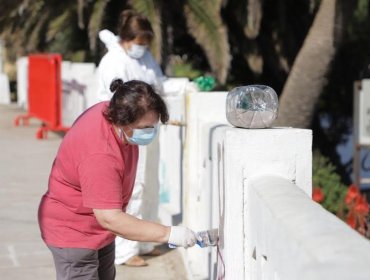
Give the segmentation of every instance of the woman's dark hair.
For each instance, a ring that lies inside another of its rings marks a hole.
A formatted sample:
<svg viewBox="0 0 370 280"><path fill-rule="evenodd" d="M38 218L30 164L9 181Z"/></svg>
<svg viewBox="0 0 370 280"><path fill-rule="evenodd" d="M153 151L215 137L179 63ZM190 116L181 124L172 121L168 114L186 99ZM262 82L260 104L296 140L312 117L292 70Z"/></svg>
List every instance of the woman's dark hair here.
<svg viewBox="0 0 370 280"><path fill-rule="evenodd" d="M108 121L114 124L123 126L130 124L140 119L149 111L153 111L159 114L160 120L162 123L166 123L169 118L167 107L163 99L155 91L152 86L144 82L136 80L132 80L124 83L121 79L116 79L110 84L110 89L114 94L107 108L103 114Z"/></svg>
<svg viewBox="0 0 370 280"><path fill-rule="evenodd" d="M123 41L130 41L136 38L143 38L149 42L154 38L154 33L151 25L148 19L145 17L132 10L124 10L120 15L118 26L118 33L120 37Z"/></svg>

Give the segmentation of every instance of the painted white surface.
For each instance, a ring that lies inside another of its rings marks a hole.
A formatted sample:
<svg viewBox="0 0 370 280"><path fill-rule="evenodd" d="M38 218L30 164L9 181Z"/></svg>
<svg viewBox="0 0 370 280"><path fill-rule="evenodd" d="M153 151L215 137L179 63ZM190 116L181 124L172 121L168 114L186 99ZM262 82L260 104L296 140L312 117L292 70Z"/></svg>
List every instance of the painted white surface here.
<svg viewBox="0 0 370 280"><path fill-rule="evenodd" d="M28 57L21 57L19 58L18 58L16 63L17 71L17 102L18 106L25 110L28 110Z"/></svg>
<svg viewBox="0 0 370 280"><path fill-rule="evenodd" d="M184 95L166 95L164 98L168 105L170 116L170 123L175 123L179 125L172 125L162 126L160 130L160 160L159 171L161 199L159 209L159 216L162 223L171 225L180 223L196 231L205 230L218 225L218 202L214 200L218 198L218 191L212 188L212 179L210 159L211 148L210 143L213 136L214 127L220 125L226 125L225 104L227 92L197 92L191 87L186 88ZM208 279L209 275L211 252L215 252L215 248L201 248L197 247L185 251L186 261L194 279ZM212 215L217 216L216 222L212 224Z"/></svg>
<svg viewBox="0 0 370 280"><path fill-rule="evenodd" d="M168 125L161 125L159 137L159 161L158 165L159 181L159 218L164 224L171 225L178 225L182 220L182 201L183 195L182 191L183 185L183 150L185 135L185 96L187 92L187 85L190 81L186 78L167 78L163 83L164 94L162 97L166 103L168 109L169 117Z"/></svg>
<svg viewBox="0 0 370 280"><path fill-rule="evenodd" d="M186 96L183 94L180 95L174 96L175 95L169 96L163 96L163 98L167 106L170 117L170 123L175 124L182 125L180 124L185 124L185 106L186 108L185 100Z"/></svg>
<svg viewBox="0 0 370 280"><path fill-rule="evenodd" d="M64 126L71 126L77 117L89 107L96 103L97 98L96 94L97 84L97 77L95 63L71 63L63 60L61 74L62 72L62 122Z"/></svg>
<svg viewBox="0 0 370 280"><path fill-rule="evenodd" d="M159 186L160 216L162 221L166 224L176 225L180 219L182 202L182 158L183 160L182 149L184 136L183 135L183 128L179 126L165 125L160 127L159 143L160 157L158 174L159 172ZM178 216L177 220L175 216Z"/></svg>
<svg viewBox="0 0 370 280"><path fill-rule="evenodd" d="M184 197L183 201L184 205L184 214L183 224L196 231L206 230L211 228L212 212L212 195L214 187L209 183L211 179L211 167L209 162L210 150L210 141L213 127L222 124L227 125L226 114L225 115L226 108L225 104L227 92L192 92L187 95L186 104L186 138L184 155ZM198 247L186 251L189 265L195 279L209 279L209 265L210 251L216 248L212 248L202 249Z"/></svg>
<svg viewBox="0 0 370 280"><path fill-rule="evenodd" d="M218 188L220 192L220 203L219 207L220 219L219 223L221 256L224 262L224 268L222 262L218 262L218 268L221 272L225 272L225 279L248 279L246 275L256 268L245 264L245 253L250 251L248 243L252 235L245 235L245 217L250 214L245 206L245 181L255 176L266 174L272 174L283 177L294 183L305 192L307 197L310 197L312 184L311 179L312 162L311 153L311 142L312 138L311 131L307 130L286 128L260 129L218 128L213 143L213 158L214 172L219 174L217 181ZM268 225L264 225L263 233L267 235L270 230Z"/></svg>
<svg viewBox="0 0 370 280"><path fill-rule="evenodd" d="M163 91L165 96L175 96L184 95L185 92L187 88L188 82L189 84L189 79L184 77L180 77L182 78L167 78L167 79L163 81Z"/></svg>
<svg viewBox="0 0 370 280"><path fill-rule="evenodd" d="M0 104L9 104L11 103L10 92L9 78L8 78L7 74L3 73L3 52L4 46L3 48L4 43L0 38Z"/></svg>
<svg viewBox="0 0 370 280"><path fill-rule="evenodd" d="M0 104L9 104L11 103L10 92L10 88L8 76L4 73L0 73Z"/></svg>
<svg viewBox="0 0 370 280"><path fill-rule="evenodd" d="M361 280L369 279L370 271L370 243L347 225L313 201L299 188L298 188L288 180L278 176L266 175L247 179L244 185L244 206L247 210L248 214L244 216L244 236L248 238L244 248L245 259L245 278L234 278L228 273L226 279L252 279L317 280L335 279L340 280ZM256 266L256 270L247 269L252 262ZM255 249L256 261L251 255ZM234 268L227 269L232 273Z"/></svg>

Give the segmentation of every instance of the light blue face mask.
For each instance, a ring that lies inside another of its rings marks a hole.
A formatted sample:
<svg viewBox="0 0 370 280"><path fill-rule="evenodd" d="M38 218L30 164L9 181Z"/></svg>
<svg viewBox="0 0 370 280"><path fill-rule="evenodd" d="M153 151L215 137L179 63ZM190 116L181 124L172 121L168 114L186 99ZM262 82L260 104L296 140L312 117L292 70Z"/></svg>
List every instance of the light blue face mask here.
<svg viewBox="0 0 370 280"><path fill-rule="evenodd" d="M134 44L132 44L130 48L130 49L127 50L127 54L131 57L135 59L140 59L144 54L146 50L146 46L142 45Z"/></svg>
<svg viewBox="0 0 370 280"><path fill-rule="evenodd" d="M156 136L157 134L158 129L158 125L153 126L155 127L150 128L136 129L132 129L133 133L132 137L128 137L126 133L120 127L121 135L122 133L124 134L126 139L130 144L141 145L147 145L151 143Z"/></svg>

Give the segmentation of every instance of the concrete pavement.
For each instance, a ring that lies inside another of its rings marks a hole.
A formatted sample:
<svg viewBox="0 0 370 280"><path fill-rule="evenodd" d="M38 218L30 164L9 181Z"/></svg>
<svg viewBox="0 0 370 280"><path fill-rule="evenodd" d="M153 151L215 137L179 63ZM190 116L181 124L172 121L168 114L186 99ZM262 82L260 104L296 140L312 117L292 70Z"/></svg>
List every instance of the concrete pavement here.
<svg viewBox="0 0 370 280"><path fill-rule="evenodd" d="M37 130L40 125L40 121L33 119L28 127L15 127L13 121L16 116L25 112L17 107L15 103L11 105L0 105L0 279L22 280L31 278L40 280L47 279L55 279L55 273L51 254L47 248L41 240L37 220L37 211L40 198L47 188L47 181L52 162L62 139L60 135L50 132L47 140L36 140L35 135ZM161 246L164 255L156 257L146 257L150 266L139 268L134 268L123 266L117 266L117 279L136 280L156 280L189 279L178 249L170 250L165 246Z"/></svg>

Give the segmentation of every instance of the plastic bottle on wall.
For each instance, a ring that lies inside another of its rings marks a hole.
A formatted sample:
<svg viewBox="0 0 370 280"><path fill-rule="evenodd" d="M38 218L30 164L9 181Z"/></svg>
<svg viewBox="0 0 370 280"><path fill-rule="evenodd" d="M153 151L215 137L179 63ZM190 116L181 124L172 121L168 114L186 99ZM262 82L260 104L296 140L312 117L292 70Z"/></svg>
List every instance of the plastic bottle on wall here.
<svg viewBox="0 0 370 280"><path fill-rule="evenodd" d="M249 86L236 87L228 93L226 103L226 116L228 121L233 125L237 127L248 128L266 128L271 126L273 121L276 119L278 112L278 98L276 92L271 87L264 85L247 85Z"/></svg>

